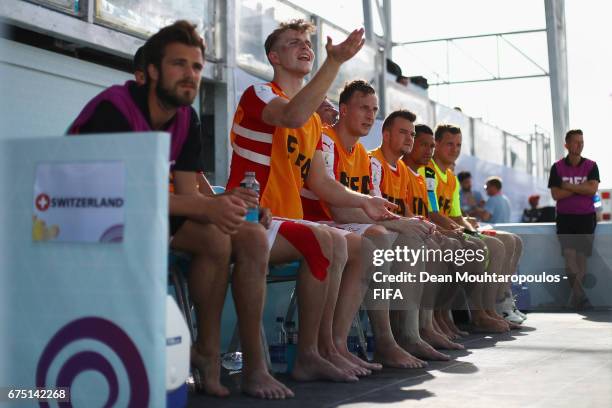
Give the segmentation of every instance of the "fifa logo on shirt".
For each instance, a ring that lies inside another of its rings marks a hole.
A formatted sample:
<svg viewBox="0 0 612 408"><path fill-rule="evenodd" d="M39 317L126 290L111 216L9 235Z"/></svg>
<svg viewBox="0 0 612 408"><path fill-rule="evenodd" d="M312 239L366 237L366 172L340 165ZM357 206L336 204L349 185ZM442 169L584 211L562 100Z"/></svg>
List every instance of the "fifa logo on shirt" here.
<svg viewBox="0 0 612 408"><path fill-rule="evenodd" d="M439 196L438 201L439 206L440 210L443 214L448 214L450 213L451 201L450 199L447 199L442 196Z"/></svg>
<svg viewBox="0 0 612 408"><path fill-rule="evenodd" d="M347 173L342 171L340 174L340 183L354 191L359 192L363 194L369 194L370 192L369 188L370 184L370 176L366 175L362 177L349 177Z"/></svg>
<svg viewBox="0 0 612 408"><path fill-rule="evenodd" d="M428 210L423 199L420 197L413 197L412 204L413 212L415 215L419 215L427 217L428 215Z"/></svg>
<svg viewBox="0 0 612 408"><path fill-rule="evenodd" d="M311 159L309 157L308 159L302 154L298 152L298 154L293 164L300 168L301 179L305 182L308 175L311 163ZM292 153L296 152L299 146L298 139L294 136L288 135L287 141L287 145L288 153L292 154Z"/></svg>
<svg viewBox="0 0 612 408"><path fill-rule="evenodd" d="M571 184L580 184L588 180L586 176L575 176L573 177L562 177L562 181L565 182L567 182Z"/></svg>

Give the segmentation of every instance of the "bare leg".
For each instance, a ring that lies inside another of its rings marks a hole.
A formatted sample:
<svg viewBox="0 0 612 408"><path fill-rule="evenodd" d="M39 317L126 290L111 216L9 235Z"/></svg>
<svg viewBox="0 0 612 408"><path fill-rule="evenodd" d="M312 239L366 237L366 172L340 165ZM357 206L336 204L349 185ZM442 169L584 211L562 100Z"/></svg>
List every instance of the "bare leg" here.
<svg viewBox="0 0 612 408"><path fill-rule="evenodd" d="M319 334L319 340L318 344L320 353L324 358L343 371L352 376L362 376L371 374L371 371L353 363L343 356L334 344L333 333L333 325L337 318L336 314L339 306L348 303L352 307L353 317L359 306L356 299L350 297L358 296L361 291L359 287L362 281L361 276L353 276L343 272L348 258L347 249L347 240L339 230L332 228L325 229L330 235L333 242L333 247L334 251L332 264L333 274L330 275L330 285L329 287ZM353 234L357 240L359 237ZM352 320L351 316L346 320Z"/></svg>
<svg viewBox="0 0 612 408"><path fill-rule="evenodd" d="M192 255L191 267L189 275L189 290L196 309L199 333L191 352L191 361L202 373L205 392L211 395L222 397L229 396L229 390L220 384L220 328L221 314L228 285L230 253L231 249L229 236L223 233L211 224L200 224L187 220L174 237L171 243L172 248L186 252Z"/></svg>
<svg viewBox="0 0 612 408"><path fill-rule="evenodd" d="M327 292L330 278L328 269L328 277L323 281L316 279L308 268L307 262L302 262L298 274L298 281L296 287L298 295L298 337L297 354L292 374L293 378L299 381L329 380L334 381L357 381L356 377L349 375L336 367L319 354L318 343L319 329L327 296ZM270 263L277 264L303 258L301 253L282 236L278 235L271 250ZM331 250L332 246L331 238L328 233L319 228L313 227L311 228L324 254L328 259L332 258Z"/></svg>
<svg viewBox="0 0 612 408"><path fill-rule="evenodd" d="M367 310L371 322L375 338L375 345L374 360L386 366L401 368L421 368L425 366L425 362L413 356L398 345L393 335L390 322L388 303L379 305L374 309ZM395 241L397 234L390 234L382 227L378 226L374 226L365 233L379 249L387 249L391 247L391 243ZM370 287L366 301L374 299ZM389 264L383 267L389 267Z"/></svg>
<svg viewBox="0 0 612 408"><path fill-rule="evenodd" d="M361 254L370 252L375 248L369 239L360 237L356 234L348 234L342 239L346 239L348 258L342 279L335 311L333 325L333 341L335 350L347 361L354 366L361 368L361 375L370 374L372 370L380 370L382 365L365 361L351 353L347 347L347 337L350 331L351 325L367 289L373 270L371 263L364 265Z"/></svg>
<svg viewBox="0 0 612 408"><path fill-rule="evenodd" d="M260 224L244 223L236 234L231 237L235 263L232 279L232 291L235 302L244 361L242 380L242 392L259 398L282 399L295 396L292 391L274 378L268 371L264 356L262 352L261 336L259 335L265 298L269 251L265 229Z"/></svg>

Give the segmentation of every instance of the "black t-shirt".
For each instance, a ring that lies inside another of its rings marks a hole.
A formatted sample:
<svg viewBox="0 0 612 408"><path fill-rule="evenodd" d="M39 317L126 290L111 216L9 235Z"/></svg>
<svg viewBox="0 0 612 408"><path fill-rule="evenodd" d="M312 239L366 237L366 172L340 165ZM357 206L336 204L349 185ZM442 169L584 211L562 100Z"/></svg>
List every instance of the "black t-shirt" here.
<svg viewBox="0 0 612 408"><path fill-rule="evenodd" d="M558 174L556 167L556 162L551 168L548 183L548 188L555 187L561 187L562 181L561 177ZM587 180L595 180L600 182L600 178L597 164L595 163L587 176ZM571 166L568 155L564 158L566 165ZM585 158L581 158L580 162L579 162L578 166L584 162Z"/></svg>
<svg viewBox="0 0 612 408"><path fill-rule="evenodd" d="M102 101L96 108L92 116L79 130L79 134L94 133L106 133L129 132L133 131L128 121L120 111L110 102L106 101ZM188 136L174 165L174 171L186 171L199 172L203 170L203 164L201 158L201 151L202 147L201 138L201 127L197 114L194 109L190 107L191 111L191 121ZM130 84L129 91L131 96L150 126L151 122L150 113L148 108L147 91L147 87ZM161 128L166 129L170 126L173 118Z"/></svg>

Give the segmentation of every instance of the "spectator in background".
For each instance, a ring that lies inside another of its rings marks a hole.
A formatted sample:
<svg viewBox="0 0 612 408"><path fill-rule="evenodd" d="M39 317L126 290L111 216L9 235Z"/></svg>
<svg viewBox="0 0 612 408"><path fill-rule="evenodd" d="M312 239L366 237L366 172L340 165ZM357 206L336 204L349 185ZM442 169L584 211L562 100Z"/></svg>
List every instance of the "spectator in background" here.
<svg viewBox="0 0 612 408"><path fill-rule="evenodd" d="M482 207L484 205L484 201L481 193L477 191L473 192L472 189L472 177L470 172L466 171L461 171L457 176L461 187L460 192L460 201L461 209L465 215L473 215L473 211L478 208Z"/></svg>
<svg viewBox="0 0 612 408"><path fill-rule="evenodd" d="M511 209L509 200L502 192L502 178L495 176L487 178L485 185L486 192L489 197L485 204L484 209L476 209L477 216L483 221L491 223L506 223L510 222Z"/></svg>
<svg viewBox="0 0 612 408"><path fill-rule="evenodd" d="M597 163L581 156L584 145L583 133L579 128L567 132L565 139L565 147L568 151L568 155L555 163L551 168L548 186L551 190L552 197L557 203L557 213L556 220L557 232L566 263L566 271L572 291L569 303L578 309L589 308L591 305L581 285L586 274L586 258L592 254L593 234L596 227L596 215L593 198L598 189L600 179Z"/></svg>
<svg viewBox="0 0 612 408"><path fill-rule="evenodd" d="M526 223L534 223L541 222L540 219L542 216L542 209L538 208L540 196L538 195L531 195L528 199L529 204L530 208L524 210L522 217L521 222Z"/></svg>

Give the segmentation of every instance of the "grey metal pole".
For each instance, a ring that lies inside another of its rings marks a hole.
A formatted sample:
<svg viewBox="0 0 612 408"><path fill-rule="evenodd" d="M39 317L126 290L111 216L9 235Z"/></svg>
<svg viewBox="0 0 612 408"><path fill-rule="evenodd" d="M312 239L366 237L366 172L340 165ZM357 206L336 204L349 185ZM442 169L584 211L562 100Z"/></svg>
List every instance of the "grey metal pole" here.
<svg viewBox="0 0 612 408"><path fill-rule="evenodd" d="M568 85L567 56L567 50L565 33L566 27L565 21L564 0L545 0L546 25L550 80L552 112L553 116L554 138L555 160L564 156L564 136L569 126Z"/></svg>

